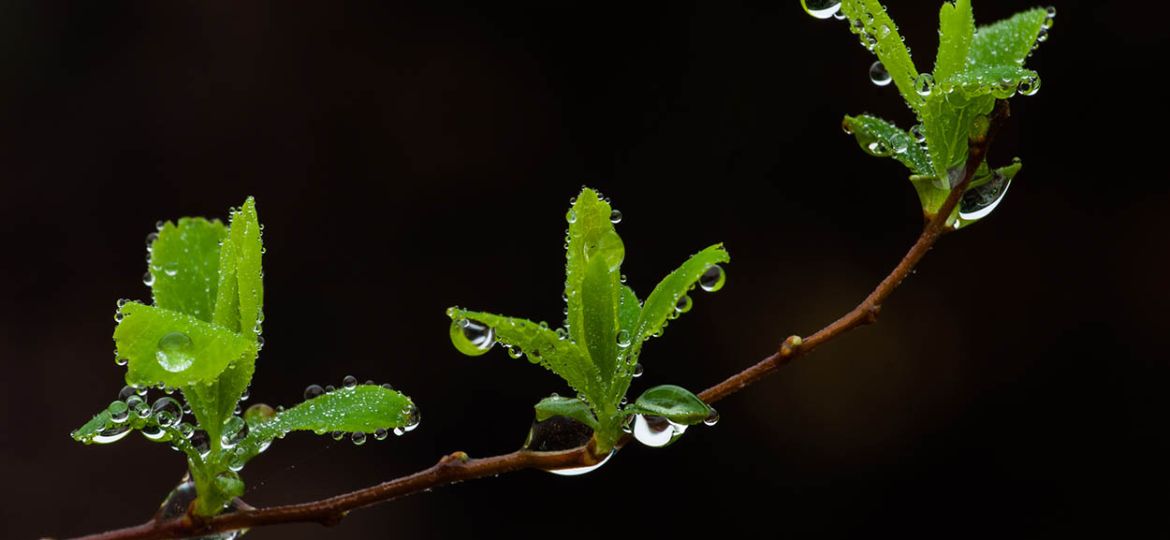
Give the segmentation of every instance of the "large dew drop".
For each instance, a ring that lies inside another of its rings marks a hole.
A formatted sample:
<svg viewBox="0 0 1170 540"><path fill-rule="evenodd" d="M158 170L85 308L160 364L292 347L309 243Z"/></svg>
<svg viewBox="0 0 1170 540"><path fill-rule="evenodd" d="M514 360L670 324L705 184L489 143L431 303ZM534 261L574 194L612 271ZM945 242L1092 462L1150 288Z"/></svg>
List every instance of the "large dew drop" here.
<svg viewBox="0 0 1170 540"><path fill-rule="evenodd" d="M606 464L616 452L616 450L612 450L611 452L595 464L586 466L558 469L549 469L548 472L562 476L580 476L596 470Z"/></svg>
<svg viewBox="0 0 1170 540"><path fill-rule="evenodd" d="M726 279L725 271L718 265L710 265L699 278L699 284L702 289L707 292L714 292L718 291L724 286Z"/></svg>
<svg viewBox="0 0 1170 540"><path fill-rule="evenodd" d="M450 328L450 338L456 349L468 356L479 356L485 354L495 343L495 333L493 328L481 322L470 319L461 318L453 321Z"/></svg>
<svg viewBox="0 0 1170 540"><path fill-rule="evenodd" d="M996 174L989 182L980 186L967 191L960 202L959 215L960 220L964 222L972 222L983 218L993 212L1003 199L1010 186L1011 180L1003 175Z"/></svg>
<svg viewBox="0 0 1170 540"><path fill-rule="evenodd" d="M883 63L879 61L875 61L870 67L869 72L870 79L876 86L886 86L890 84L892 80L891 76L885 67Z"/></svg>
<svg viewBox="0 0 1170 540"><path fill-rule="evenodd" d="M685 431L687 426L674 423L664 417L648 415L636 415L634 420L633 435L642 444L656 448L668 445Z"/></svg>
<svg viewBox="0 0 1170 540"><path fill-rule="evenodd" d="M180 332L170 332L160 338L157 345L156 359L161 367L170 372L180 372L190 367L194 361L192 340L187 334Z"/></svg>
<svg viewBox="0 0 1170 540"><path fill-rule="evenodd" d="M129 425L124 423L120 424L110 425L102 429L92 438L92 442L99 444L107 444L115 442L127 436L131 430Z"/></svg>
<svg viewBox="0 0 1170 540"><path fill-rule="evenodd" d="M231 416L224 424L221 439L221 446L226 449L232 448L244 440L248 433L248 427L246 422L240 416Z"/></svg>
<svg viewBox="0 0 1170 540"><path fill-rule="evenodd" d="M801 0L802 6L807 13L812 16L819 19L827 19L837 14L841 6L841 0Z"/></svg>
<svg viewBox="0 0 1170 540"><path fill-rule="evenodd" d="M164 396L155 401L151 409L151 416L160 427L175 427L182 419L182 406L173 398Z"/></svg>

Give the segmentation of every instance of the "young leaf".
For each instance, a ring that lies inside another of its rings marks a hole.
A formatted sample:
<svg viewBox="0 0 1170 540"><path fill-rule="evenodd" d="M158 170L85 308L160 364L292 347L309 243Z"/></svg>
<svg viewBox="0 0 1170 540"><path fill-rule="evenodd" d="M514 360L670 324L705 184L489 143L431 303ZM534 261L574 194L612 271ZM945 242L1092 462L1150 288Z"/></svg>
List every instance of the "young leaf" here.
<svg viewBox="0 0 1170 540"><path fill-rule="evenodd" d="M585 344L583 317L583 298L579 295L591 258L600 257L607 261L609 270L620 274L620 265L624 256L624 247L610 220L612 209L609 204L601 200L594 190L586 188L579 195L566 216L569 222L568 243L566 254L566 288L568 329L574 342Z"/></svg>
<svg viewBox="0 0 1170 540"><path fill-rule="evenodd" d="M616 363L618 356L617 337L619 330L619 306L620 276L617 272L611 271L608 261L603 257L594 257L588 264L579 294L582 299L582 307L583 341L578 341L578 348L583 344L600 376L602 387L609 387L616 370Z"/></svg>
<svg viewBox="0 0 1170 540"><path fill-rule="evenodd" d="M563 416L577 421L594 429L598 429L598 422L588 404L584 403L580 399L557 396L553 396L544 399L535 405L536 421L544 421L553 416Z"/></svg>
<svg viewBox="0 0 1170 540"><path fill-rule="evenodd" d="M937 214L938 210L945 201L950 192L950 187L936 176L930 175L911 175L910 180L920 200L925 216L930 218Z"/></svg>
<svg viewBox="0 0 1170 540"><path fill-rule="evenodd" d="M623 411L628 414L639 414L660 416L678 424L691 425L705 421L711 413L711 408L691 392L681 387L672 385L660 385L647 390L632 404Z"/></svg>
<svg viewBox="0 0 1170 540"><path fill-rule="evenodd" d="M248 435L240 444L246 448L257 448L263 443L296 430L314 431L320 433L336 431L370 433L382 430L413 427L419 420L418 410L410 399L399 392L375 385L359 385L352 388L341 388L305 401L293 407L275 414L270 420L249 427Z"/></svg>
<svg viewBox="0 0 1170 540"><path fill-rule="evenodd" d="M928 96L921 112L924 132L928 145L928 152L935 169L935 175L948 181L948 187L958 181L967 159L969 132L976 118L987 116L994 109L995 99L990 94L969 99L960 92L947 93L939 91Z"/></svg>
<svg viewBox="0 0 1170 540"><path fill-rule="evenodd" d="M858 35L863 45L876 54L905 100L914 110L922 104L922 97L915 91L915 82L919 75L908 50L903 42L893 21L878 0L843 0L840 11L849 18L851 30Z"/></svg>
<svg viewBox="0 0 1170 540"><path fill-rule="evenodd" d="M1027 56L1051 23L1050 13L1041 7L1015 14L1010 18L979 28L974 37L968 56L968 64L975 66L1007 65L1018 66L1023 64Z"/></svg>
<svg viewBox="0 0 1170 540"><path fill-rule="evenodd" d="M956 0L955 4L944 2L940 10L940 27L939 31L940 39L933 76L938 81L945 81L966 69L968 56L975 31L975 24L970 0Z"/></svg>
<svg viewBox="0 0 1170 540"><path fill-rule="evenodd" d="M925 151L919 146L911 135L891 123L879 118L868 115L861 115L854 117L845 116L844 126L853 134L861 148L871 155L879 157L892 157L902 163L916 175L933 174L933 168Z"/></svg>
<svg viewBox="0 0 1170 540"><path fill-rule="evenodd" d="M709 247L693 255L678 268L662 280L646 299L638 321L635 325L636 331L632 337L635 352L639 350L646 337L657 333L675 310L680 298L690 290L708 268L715 264L729 262L729 256L720 243Z"/></svg>
<svg viewBox="0 0 1170 540"><path fill-rule="evenodd" d="M70 434L73 439L86 444L90 444L95 441L94 439L100 436L101 432L105 431L112 423L110 415L107 410L103 410L96 415L85 424Z"/></svg>
<svg viewBox="0 0 1170 540"><path fill-rule="evenodd" d="M446 313L452 320L452 339L458 349L460 340L467 340L460 325L460 321L473 321L484 324L490 331L494 340L513 347L513 352L527 354L531 362L540 364L561 377L576 391L593 399L600 395L600 376L588 357L572 340L560 338L557 333L543 326L524 319L507 317L483 312L476 312L450 307Z"/></svg>
<svg viewBox="0 0 1170 540"><path fill-rule="evenodd" d="M129 360L126 379L129 384L150 386L162 384L173 388L215 380L232 362L255 355L255 342L228 330L183 313L132 302L120 308L124 319L115 329L114 336L119 355Z"/></svg>
<svg viewBox="0 0 1170 540"><path fill-rule="evenodd" d="M261 259L263 251L261 236L261 227L259 223L254 198L249 197L238 211L234 212L231 219L230 236L236 261L234 265L238 284L240 320L240 332L251 333L258 322L262 308L263 294Z"/></svg>
<svg viewBox="0 0 1170 540"><path fill-rule="evenodd" d="M151 246L149 270L153 279L152 289L155 306L189 315L203 321L211 322L218 281L219 243L227 236L227 230L221 222L195 218L182 218L177 225L166 222Z"/></svg>

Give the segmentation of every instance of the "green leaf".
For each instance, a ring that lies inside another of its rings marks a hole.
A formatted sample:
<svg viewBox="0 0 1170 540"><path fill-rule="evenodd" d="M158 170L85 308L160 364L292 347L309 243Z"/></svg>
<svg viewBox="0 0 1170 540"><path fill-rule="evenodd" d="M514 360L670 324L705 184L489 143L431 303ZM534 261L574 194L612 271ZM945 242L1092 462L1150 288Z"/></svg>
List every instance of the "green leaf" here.
<svg viewBox="0 0 1170 540"><path fill-rule="evenodd" d="M161 384L172 387L180 387L214 380L232 363L255 354L255 342L228 330L183 313L131 302L120 308L124 320L115 328L114 337L119 355L128 359L127 383L150 386Z"/></svg>
<svg viewBox="0 0 1170 540"><path fill-rule="evenodd" d="M962 92L949 92L936 91L929 95L921 112L921 116L931 162L934 166L936 176L947 180L948 187L957 183L961 176L967 159L969 133L978 118L985 118L994 108L995 98L989 95L984 95L968 99Z"/></svg>
<svg viewBox="0 0 1170 540"><path fill-rule="evenodd" d="M932 175L928 176L924 175L913 175L909 178L918 195L926 218L931 218L936 214L950 193L950 189L945 182Z"/></svg>
<svg viewBox="0 0 1170 540"><path fill-rule="evenodd" d="M974 37L968 56L968 64L979 67L998 65L1021 66L1042 34L1052 22L1044 8L1035 8L1015 15L1010 18L979 28Z"/></svg>
<svg viewBox="0 0 1170 540"><path fill-rule="evenodd" d="M251 333L258 322L262 308L263 298L263 291L261 259L263 251L261 236L261 227L259 223L254 198L249 197L238 211L234 212L231 218L230 237L236 259L235 268L238 283L240 320L240 332Z"/></svg>
<svg viewBox="0 0 1170 540"><path fill-rule="evenodd" d="M575 390L593 400L601 395L600 376L587 355L570 339L562 339L553 331L542 325L523 319L502 316L484 312L475 312L452 307L447 310L447 314L452 320L452 341L459 340L458 325L460 321L469 320L480 322L491 328L496 342L513 347L513 354L517 349L527 355L531 363L538 363L561 377Z"/></svg>
<svg viewBox="0 0 1170 540"><path fill-rule="evenodd" d="M149 270L154 279L152 286L154 305L163 308L192 316L203 321L211 321L218 283L219 243L227 236L227 230L219 220L211 221L201 218L181 218L177 226L170 222L165 223L151 247Z"/></svg>
<svg viewBox="0 0 1170 540"><path fill-rule="evenodd" d="M73 431L70 435L74 440L87 444L93 443L100 433L109 427L112 423L108 410L103 410L96 415L89 421L78 429Z"/></svg>
<svg viewBox="0 0 1170 540"><path fill-rule="evenodd" d="M923 101L921 96L915 90L915 82L919 74L896 26L878 0L843 0L841 10L849 19L851 31L860 37L863 45L873 51L885 67L899 91L912 109L917 109Z"/></svg>
<svg viewBox="0 0 1170 540"><path fill-rule="evenodd" d="M537 421L544 421L553 416L563 416L577 421L597 431L599 424L589 405L579 399L557 396L552 396L542 400L534 406Z"/></svg>
<svg viewBox="0 0 1170 540"><path fill-rule="evenodd" d="M660 416L679 424L690 425L697 424L706 420L711 413L711 408L691 392L681 387L672 385L663 385L648 389L631 405L624 410L628 414L639 414Z"/></svg>
<svg viewBox="0 0 1170 540"><path fill-rule="evenodd" d="M944 3L940 10L940 41L933 76L937 81L945 81L966 69L966 64L975 31L975 24L970 0L958 0L954 3Z"/></svg>
<svg viewBox="0 0 1170 540"><path fill-rule="evenodd" d="M1015 94L1021 83L1027 81L1033 84L1039 78L1034 71L1012 65L996 65L992 66L975 66L953 77L941 86L949 90L959 90L969 99L975 98L989 94L1000 99L1006 99Z"/></svg>
<svg viewBox="0 0 1170 540"><path fill-rule="evenodd" d="M601 200L593 189L584 188L565 217L569 220L568 243L566 254L566 287L564 293L567 300L569 331L574 342L583 344L587 342L584 335L585 327L583 323L583 299L580 294L590 261L595 258L601 258L606 261L608 269L620 274L620 265L624 256L624 247L610 220L612 209L609 204Z"/></svg>
<svg viewBox="0 0 1170 540"><path fill-rule="evenodd" d="M635 293L629 286L622 285L619 300L619 325L621 330L626 332L625 337L627 341L631 339L636 331L636 325L641 314L642 306Z"/></svg>
<svg viewBox="0 0 1170 540"><path fill-rule="evenodd" d="M861 115L854 117L845 116L844 125L854 136L860 147L869 154L878 157L892 157L902 163L916 175L932 174L933 170L926 152L917 144L912 135L883 119L867 115Z"/></svg>
<svg viewBox="0 0 1170 540"><path fill-rule="evenodd" d="M417 409L408 397L396 391L377 385L359 385L352 388L341 388L305 401L284 411L278 412L269 420L249 427L249 434L241 444L249 448L274 439L295 430L311 431L322 433L335 431L373 433L378 430L409 427L418 423L419 418Z"/></svg>
<svg viewBox="0 0 1170 540"><path fill-rule="evenodd" d="M706 270L714 264L729 262L729 256L720 243L709 247L693 255L678 268L662 280L647 298L635 327L636 331L632 337L633 342L631 346L636 354L647 337L655 334L659 331L674 312L680 298L689 291Z"/></svg>
<svg viewBox="0 0 1170 540"><path fill-rule="evenodd" d="M583 346L588 352L601 378L602 386L608 388L615 375L618 355L617 336L619 329L619 307L620 275L610 269L609 263L602 257L594 257L588 264L580 293L582 301ZM582 342L578 342L578 347L582 346Z"/></svg>

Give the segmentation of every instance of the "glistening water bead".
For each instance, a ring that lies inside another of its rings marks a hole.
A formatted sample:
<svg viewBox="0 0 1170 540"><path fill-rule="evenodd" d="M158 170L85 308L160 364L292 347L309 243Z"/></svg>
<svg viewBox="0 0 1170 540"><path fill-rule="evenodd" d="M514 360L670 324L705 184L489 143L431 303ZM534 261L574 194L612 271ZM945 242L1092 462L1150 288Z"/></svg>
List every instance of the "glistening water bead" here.
<svg viewBox="0 0 1170 540"><path fill-rule="evenodd" d="M715 292L720 290L724 285L726 280L726 276L722 268L718 265L710 265L699 278L699 284L702 289L707 292Z"/></svg>
<svg viewBox="0 0 1170 540"><path fill-rule="evenodd" d="M837 14L841 7L841 0L801 0L802 8L810 15L818 19L827 19Z"/></svg>
<svg viewBox="0 0 1170 540"><path fill-rule="evenodd" d="M168 372L180 372L190 367L194 360L193 350L194 346L192 340L187 334L180 332L169 332L161 337L157 344L156 359L160 366Z"/></svg>
<svg viewBox="0 0 1170 540"><path fill-rule="evenodd" d="M617 450L613 450L598 462L596 464L584 466L559 469L547 469L547 472L562 476L580 476L596 470L606 464Z"/></svg>
<svg viewBox="0 0 1170 540"><path fill-rule="evenodd" d="M687 426L675 423L663 417L650 415L636 415L634 420L633 433L635 439L646 446L655 447L662 447L668 445L685 431Z"/></svg>
<svg viewBox="0 0 1170 540"><path fill-rule="evenodd" d="M876 61L869 67L869 76L871 81L878 86L886 86L890 84L892 80L891 76L881 61Z"/></svg>
<svg viewBox="0 0 1170 540"><path fill-rule="evenodd" d="M468 356L479 356L485 354L495 343L495 333L493 328L481 322L472 319L460 318L453 321L450 328L450 338L456 349Z"/></svg>
<svg viewBox="0 0 1170 540"><path fill-rule="evenodd" d="M175 427L182 419L182 408L178 402L173 398L169 397L163 397L155 401L151 409L151 415L158 425L164 427Z"/></svg>
<svg viewBox="0 0 1170 540"><path fill-rule="evenodd" d="M315 384L310 384L312 385L307 386L303 394L304 399L307 400L317 397L324 394L325 390L319 385Z"/></svg>

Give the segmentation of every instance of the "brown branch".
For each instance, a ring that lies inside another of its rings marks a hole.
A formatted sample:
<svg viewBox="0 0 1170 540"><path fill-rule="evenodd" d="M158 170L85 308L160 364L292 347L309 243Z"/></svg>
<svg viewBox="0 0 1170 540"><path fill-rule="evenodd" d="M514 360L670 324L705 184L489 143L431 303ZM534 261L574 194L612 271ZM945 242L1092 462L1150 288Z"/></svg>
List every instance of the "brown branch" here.
<svg viewBox="0 0 1170 540"><path fill-rule="evenodd" d="M559 452L534 452L523 450L492 457L471 460L465 452L456 452L444 457L434 466L404 477L318 501L260 509L250 508L201 520L190 515L163 521L154 520L135 526L82 537L83 540L141 540L173 538L286 523L311 522L334 526L350 511L458 482L525 469L549 470L593 465L601 461L591 445ZM807 337L791 336L782 343L777 352L699 394L706 403L714 403L754 383L782 366L856 327L875 322L883 303L947 230L947 222L986 155L995 128L1009 113L1006 101L1000 101L992 116L988 135L970 142L969 153L964 172L937 213L930 217L921 235L899 263L860 304L832 323ZM619 447L629 441L628 436L619 442Z"/></svg>

